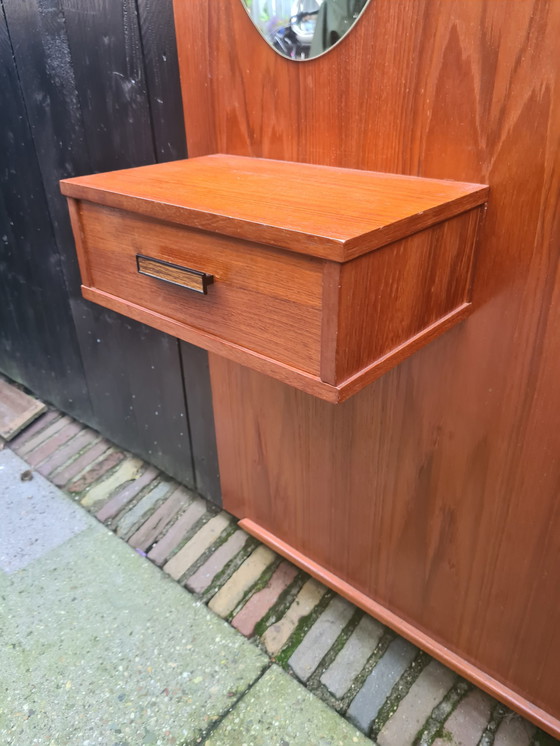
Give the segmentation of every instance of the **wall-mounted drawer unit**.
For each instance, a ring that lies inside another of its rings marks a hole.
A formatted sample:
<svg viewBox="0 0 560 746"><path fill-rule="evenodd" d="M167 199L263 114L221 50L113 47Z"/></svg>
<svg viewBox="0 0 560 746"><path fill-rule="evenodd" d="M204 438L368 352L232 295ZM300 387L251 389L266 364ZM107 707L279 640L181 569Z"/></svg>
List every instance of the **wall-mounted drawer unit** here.
<svg viewBox="0 0 560 746"><path fill-rule="evenodd" d="M352 395L467 315L470 309L470 285L478 222L488 189L480 185L215 154L199 158L65 180L60 185L69 202L86 298L330 401L339 402Z"/></svg>

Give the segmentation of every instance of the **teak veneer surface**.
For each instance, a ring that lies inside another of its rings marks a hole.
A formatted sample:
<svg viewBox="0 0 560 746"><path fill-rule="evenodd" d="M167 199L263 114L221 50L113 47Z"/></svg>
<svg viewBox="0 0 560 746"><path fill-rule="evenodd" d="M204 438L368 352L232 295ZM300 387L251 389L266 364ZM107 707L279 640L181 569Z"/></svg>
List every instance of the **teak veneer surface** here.
<svg viewBox="0 0 560 746"><path fill-rule="evenodd" d="M216 154L208 156L62 180L61 187L64 195L137 212L199 228L337 261L347 260L484 203L489 189L481 185L303 164Z"/></svg>
<svg viewBox="0 0 560 746"><path fill-rule="evenodd" d="M83 281L83 293L88 299L252 367L333 403L343 401L464 318L471 311L470 282L479 219L488 190L484 186L239 157L212 156L66 180L60 183L69 200ZM213 278L206 293L198 294L180 284L164 283L164 263L168 262L167 279L200 272ZM160 268L158 274L139 272L139 260Z"/></svg>
<svg viewBox="0 0 560 746"><path fill-rule="evenodd" d="M470 289L471 272L480 211L475 209L375 251L340 266L337 319L332 342L335 347L334 383L341 383L355 375L364 376L360 372L400 346L409 347L412 339L433 325L440 326L443 318L466 304L470 306ZM342 383L343 390L351 385Z"/></svg>
<svg viewBox="0 0 560 746"><path fill-rule="evenodd" d="M319 373L323 262L318 260L201 231L195 231L135 214L80 201L79 210L83 243L87 247L88 286L197 329L203 329L217 338L226 340L307 372ZM215 281L204 296L173 284L139 274L136 263L137 254L147 253L153 258L206 272L214 276Z"/></svg>
<svg viewBox="0 0 560 746"><path fill-rule="evenodd" d="M560 182L560 3L555 0L372 0L349 35L327 55L300 64L280 57L262 40L240 2L228 0L175 0L175 12L189 153L194 156L220 152L489 184L491 191L478 249L472 287L473 313L469 318L337 408L212 354L211 361L224 505L329 569L348 585L392 611L395 629L420 631L442 650L454 650L455 666L474 679L473 668L487 678L488 689L560 737L560 621L558 601L560 582L560 387L557 380L560 367L560 221L558 217Z"/></svg>

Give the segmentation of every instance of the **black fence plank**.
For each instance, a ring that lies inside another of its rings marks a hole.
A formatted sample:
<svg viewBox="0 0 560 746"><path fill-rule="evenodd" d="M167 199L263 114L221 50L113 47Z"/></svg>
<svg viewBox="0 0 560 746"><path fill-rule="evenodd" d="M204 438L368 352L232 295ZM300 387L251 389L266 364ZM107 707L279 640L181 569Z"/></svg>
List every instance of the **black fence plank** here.
<svg viewBox="0 0 560 746"><path fill-rule="evenodd" d="M184 424L187 414L184 392L181 384L178 342L165 335L90 304L83 303L75 315L93 409L100 429L116 442L143 456L190 486L195 486L188 428ZM100 0L61 0L72 62L84 125L84 134L90 159L89 171L97 171L136 166L156 161L137 12L133 0L117 3Z"/></svg>
<svg viewBox="0 0 560 746"><path fill-rule="evenodd" d="M80 280L66 203L59 190L58 183L61 178L88 173L91 169L84 133L84 128L63 17L57 0L3 0L19 76L39 165L52 225L71 297L80 297Z"/></svg>
<svg viewBox="0 0 560 746"><path fill-rule="evenodd" d="M146 73L147 89L153 125L154 144L158 161L162 161L186 157L186 144L181 103L181 95L172 3L159 0L137 0ZM221 505L221 496L207 352L181 342L183 373L192 445L192 455L196 487L199 492L216 503Z"/></svg>
<svg viewBox="0 0 560 746"><path fill-rule="evenodd" d="M181 349L185 386L187 393L193 460L197 488L200 493L217 504L221 506L221 493L210 379L208 363L208 356L206 351L181 341Z"/></svg>
<svg viewBox="0 0 560 746"><path fill-rule="evenodd" d="M33 389L39 396L75 415L87 408L88 399L74 326L72 320L60 258L52 230L32 136L20 87L10 38L3 8L0 18L0 169L2 185L0 200L0 287L1 329L0 368L11 377Z"/></svg>
<svg viewBox="0 0 560 746"><path fill-rule="evenodd" d="M137 13L134 0L61 0L73 66L76 80L92 167L96 171L105 171L142 165L154 162L155 157Z"/></svg>
<svg viewBox="0 0 560 746"><path fill-rule="evenodd" d="M183 119L177 51L172 3L159 0L137 0L148 93L157 161L175 160L186 157L186 140Z"/></svg>
<svg viewBox="0 0 560 746"><path fill-rule="evenodd" d="M135 166L185 156L186 151L171 0L0 0L4 12L0 32L2 131L0 138L3 180L0 211L0 369L57 406L93 426L120 445L146 458L179 480L215 498L219 496L207 358L201 350L181 357L178 341L83 300L66 205L58 190L58 179L89 172ZM193 457L184 391L192 403L194 431L200 438Z"/></svg>

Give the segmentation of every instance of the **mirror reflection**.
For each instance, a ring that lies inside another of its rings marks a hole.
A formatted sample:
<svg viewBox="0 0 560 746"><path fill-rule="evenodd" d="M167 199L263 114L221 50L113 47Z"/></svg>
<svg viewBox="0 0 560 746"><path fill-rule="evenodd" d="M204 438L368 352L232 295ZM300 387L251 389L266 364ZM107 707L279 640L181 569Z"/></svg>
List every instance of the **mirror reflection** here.
<svg viewBox="0 0 560 746"><path fill-rule="evenodd" d="M316 57L324 53L334 46L347 34L359 17L369 0L241 0L260 33L275 50L284 56L296 60L304 60Z"/></svg>

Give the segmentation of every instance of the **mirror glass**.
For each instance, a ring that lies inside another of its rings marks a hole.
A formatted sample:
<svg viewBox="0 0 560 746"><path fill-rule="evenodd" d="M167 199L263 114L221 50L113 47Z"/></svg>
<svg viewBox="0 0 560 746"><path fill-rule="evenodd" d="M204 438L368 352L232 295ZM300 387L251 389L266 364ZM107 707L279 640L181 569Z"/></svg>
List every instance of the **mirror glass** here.
<svg viewBox="0 0 560 746"><path fill-rule="evenodd" d="M358 19L369 0L241 0L250 17L265 40L279 53L288 58L296 60L305 60L319 56L335 46L349 31Z"/></svg>

